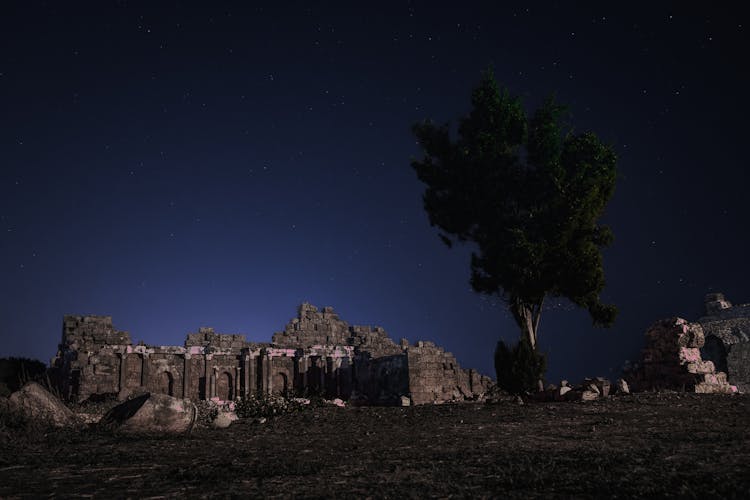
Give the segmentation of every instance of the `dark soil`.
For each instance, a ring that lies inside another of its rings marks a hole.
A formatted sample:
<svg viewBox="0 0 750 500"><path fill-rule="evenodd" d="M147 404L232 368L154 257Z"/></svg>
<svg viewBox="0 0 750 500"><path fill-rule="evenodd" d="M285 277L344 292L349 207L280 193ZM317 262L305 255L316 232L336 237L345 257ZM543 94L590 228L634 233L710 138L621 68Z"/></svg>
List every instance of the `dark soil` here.
<svg viewBox="0 0 750 500"><path fill-rule="evenodd" d="M328 497L519 497L629 498L634 497L749 498L750 482L750 395L701 395L674 393L632 395L589 403L468 404L401 408L311 408L297 414L280 416L261 424L241 421L224 430L196 429L189 437L125 437L94 430L57 432L34 436L4 436L0 468L0 497L44 496L153 497L157 496Z"/></svg>

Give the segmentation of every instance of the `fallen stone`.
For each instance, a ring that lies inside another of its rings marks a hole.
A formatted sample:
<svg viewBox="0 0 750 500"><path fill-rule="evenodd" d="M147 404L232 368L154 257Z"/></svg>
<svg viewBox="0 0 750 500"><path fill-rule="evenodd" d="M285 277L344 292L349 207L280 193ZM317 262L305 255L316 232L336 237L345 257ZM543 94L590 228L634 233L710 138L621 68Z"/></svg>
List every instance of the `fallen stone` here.
<svg viewBox="0 0 750 500"><path fill-rule="evenodd" d="M695 393L712 394L730 394L734 393L731 386L725 383L723 384L717 384L706 382L701 382L696 384L694 389Z"/></svg>
<svg viewBox="0 0 750 500"><path fill-rule="evenodd" d="M212 426L215 428L226 428L230 426L233 422L238 420L237 414L233 411L229 411L227 412L219 412L212 422Z"/></svg>
<svg viewBox="0 0 750 500"><path fill-rule="evenodd" d="M401 406L405 407L411 405L411 401L409 397L407 396L401 396L400 401Z"/></svg>
<svg viewBox="0 0 750 500"><path fill-rule="evenodd" d="M597 377L593 380L595 385L599 391L602 397L606 397L609 395L611 388L611 383L608 379L601 377Z"/></svg>
<svg viewBox="0 0 750 500"><path fill-rule="evenodd" d="M331 401L331 404L339 407L345 407L346 405L344 401L339 398L335 398L335 399Z"/></svg>
<svg viewBox="0 0 750 500"><path fill-rule="evenodd" d="M55 396L39 384L35 382L28 382L19 390L11 394L8 400L9 407L20 412L29 418L44 421L56 427L62 427L73 426L79 423L74 413L68 408Z"/></svg>
<svg viewBox="0 0 750 500"><path fill-rule="evenodd" d="M113 408L103 416L99 423L102 427L114 429L126 433L136 434L141 433L156 433L179 434L191 432L197 417L197 407L188 400L184 400L161 394L147 393L124 402Z"/></svg>
<svg viewBox="0 0 750 500"><path fill-rule="evenodd" d="M584 390L581 394L581 401L589 401L598 399L600 397L600 393L598 391L588 390Z"/></svg>
<svg viewBox="0 0 750 500"><path fill-rule="evenodd" d="M624 379L621 378L617 380L616 384L617 392L621 394L630 394L630 390L628 384Z"/></svg>
<svg viewBox="0 0 750 500"><path fill-rule="evenodd" d="M561 397L572 390L572 388L566 385L567 386L563 386L558 389L558 393Z"/></svg>
<svg viewBox="0 0 750 500"><path fill-rule="evenodd" d="M701 361L697 362L691 362L686 364L686 368L689 373L696 374L710 374L715 372L715 367L713 361Z"/></svg>
<svg viewBox="0 0 750 500"><path fill-rule="evenodd" d="M568 387L569 385L569 384L568 380L561 380L560 384L560 387Z"/></svg>

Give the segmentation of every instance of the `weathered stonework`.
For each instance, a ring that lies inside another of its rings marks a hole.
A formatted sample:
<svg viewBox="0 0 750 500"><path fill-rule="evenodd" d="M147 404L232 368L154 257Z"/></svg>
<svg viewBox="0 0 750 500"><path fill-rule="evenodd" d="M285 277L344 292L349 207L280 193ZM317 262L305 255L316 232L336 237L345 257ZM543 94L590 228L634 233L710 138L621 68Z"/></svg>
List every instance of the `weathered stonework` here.
<svg viewBox="0 0 750 500"><path fill-rule="evenodd" d="M309 304L301 304L298 316L290 321L282 332L274 334L270 343L248 342L244 335L215 333L212 328L202 328L196 333L188 334L183 346L133 345L128 333L114 329L110 316L64 316L63 336L57 356L53 359L51 371L62 393L71 399L82 401L98 395L139 391L143 390L196 400L217 397L223 401L258 393L283 393L318 394L331 398L352 399L373 404L401 404L405 396L413 404L436 403L478 398L489 389L492 380L473 371L460 368L454 356L429 342L419 342L413 347L404 339L396 345L381 327L349 326L328 306L321 311Z"/></svg>
<svg viewBox="0 0 750 500"><path fill-rule="evenodd" d="M720 293L707 294L705 299L706 315L697 320L702 325L705 335L705 343L701 350L702 357L713 362L718 370L727 373L729 383L737 386L740 392L750 393L750 304L733 305Z"/></svg>
<svg viewBox="0 0 750 500"><path fill-rule="evenodd" d="M721 371L717 372L712 361L704 361L701 356L700 348L704 346L705 338L702 326L698 323L691 323L681 318L670 318L655 322L646 332L646 346L642 351L642 358L639 367L624 375L636 390L653 390L672 389L702 393L735 393L738 389L728 383L726 373Z"/></svg>

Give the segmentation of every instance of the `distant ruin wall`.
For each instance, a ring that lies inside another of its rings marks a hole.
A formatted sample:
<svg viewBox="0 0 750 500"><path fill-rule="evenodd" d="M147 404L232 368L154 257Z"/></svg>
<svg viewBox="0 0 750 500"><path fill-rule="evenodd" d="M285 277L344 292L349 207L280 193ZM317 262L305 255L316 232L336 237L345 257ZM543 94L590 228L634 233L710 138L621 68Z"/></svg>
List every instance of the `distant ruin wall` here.
<svg viewBox="0 0 750 500"><path fill-rule="evenodd" d="M740 392L750 393L750 304L734 305L720 293L706 294L705 301L706 315L698 319L704 331L706 340L701 352L702 357L713 362L718 370L726 372L730 384L736 385Z"/></svg>
<svg viewBox="0 0 750 500"><path fill-rule="evenodd" d="M260 393L317 394L330 398L348 399L354 396L374 404L400 404L403 397L411 398L413 404L436 403L477 398L489 389L492 380L473 371L460 368L453 355L429 342L420 342L411 347L405 339L396 345L381 327L350 326L329 307L320 310L309 304L301 304L296 317L287 324L283 332L274 334L270 343L247 342L245 335L216 333L211 327L187 335L184 346L133 345L127 332L116 331L109 316L65 316L63 323L63 339L50 369L61 392L69 398L82 401L98 395L127 393L143 390L185 398L229 400Z"/></svg>

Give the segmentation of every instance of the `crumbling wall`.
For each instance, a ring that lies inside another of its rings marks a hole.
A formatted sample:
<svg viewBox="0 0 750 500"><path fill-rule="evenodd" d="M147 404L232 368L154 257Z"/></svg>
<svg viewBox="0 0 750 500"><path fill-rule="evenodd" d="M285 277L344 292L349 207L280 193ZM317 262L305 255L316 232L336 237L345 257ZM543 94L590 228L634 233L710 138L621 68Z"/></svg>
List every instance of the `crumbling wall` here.
<svg viewBox="0 0 750 500"><path fill-rule="evenodd" d="M393 341L382 327L360 326L353 326L349 328L351 338L347 339L348 344L354 346L357 351L367 351L374 357L399 355L403 351L402 347L393 342Z"/></svg>
<svg viewBox="0 0 750 500"><path fill-rule="evenodd" d="M465 370L460 367L452 353L448 352L431 342L419 341L414 346L410 346L406 349L409 369L409 387L412 404L438 403L468 399L474 399L487 391L491 384L491 379L482 376L472 370Z"/></svg>
<svg viewBox="0 0 750 500"><path fill-rule="evenodd" d="M315 346L347 345L353 346L359 351L368 351L375 357L401 354L401 348L391 340L387 333L382 327L360 326L350 326L347 322L342 320L332 307L325 307L321 310L308 303L303 303L298 310L298 316L290 320L285 327L284 331L275 333L272 338L272 344L281 347L304 348Z"/></svg>
<svg viewBox="0 0 750 500"><path fill-rule="evenodd" d="M684 319L675 317L655 322L646 332L646 346L642 351L642 361L637 369L624 375L634 390L656 390L669 389L689 391L700 393L730 393L737 390L727 383L727 378L725 372L716 372L714 364L711 360L703 361L699 350L705 343L703 328L699 323L690 323Z"/></svg>
<svg viewBox="0 0 750 500"><path fill-rule="evenodd" d="M280 347L308 347L316 345L347 345L349 336L349 325L338 316L331 307L326 307L321 311L309 303L302 303L298 310L298 316L290 321L285 327L284 331L275 333L272 338L272 343Z"/></svg>
<svg viewBox="0 0 750 500"><path fill-rule="evenodd" d="M51 363L51 373L60 391L65 397L78 400L84 400L93 395L119 392L121 356L132 344L129 333L115 329L110 316L79 316L67 315L63 317L62 336L56 356Z"/></svg>
<svg viewBox="0 0 750 500"><path fill-rule="evenodd" d="M249 343L244 335L216 333L212 328L200 328L198 332L187 334L184 346L168 346L132 345L128 332L116 331L109 316L65 316L63 327L63 341L53 365L64 394L79 401L98 394L116 393L120 396L142 390L193 399L229 399L256 393L307 393L346 399L356 392L376 404L402 404L402 397L411 397L415 404L471 399L486 391L491 380L470 370L461 370L453 355L429 342L421 342L411 348L405 338L397 345L381 327L350 326L329 307L320 310L305 302L283 331L273 336L273 343Z"/></svg>
<svg viewBox="0 0 750 500"><path fill-rule="evenodd" d="M701 351L703 358L713 361L717 368L727 373L729 383L736 385L741 392L750 392L750 304L734 305L720 293L712 293L706 295L705 301L706 315L697 320L702 326L707 340Z"/></svg>

